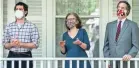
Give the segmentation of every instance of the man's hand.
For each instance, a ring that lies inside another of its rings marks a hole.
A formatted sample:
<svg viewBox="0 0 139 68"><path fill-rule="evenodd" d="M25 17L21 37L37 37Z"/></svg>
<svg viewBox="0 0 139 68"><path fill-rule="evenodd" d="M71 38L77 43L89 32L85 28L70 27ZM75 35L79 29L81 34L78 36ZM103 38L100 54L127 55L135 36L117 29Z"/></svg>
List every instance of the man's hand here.
<svg viewBox="0 0 139 68"><path fill-rule="evenodd" d="M10 46L14 46L19 47L20 45L20 41L17 39L12 39L10 44L12 45Z"/></svg>
<svg viewBox="0 0 139 68"><path fill-rule="evenodd" d="M128 61L133 57L130 55L124 55L123 57L123 61Z"/></svg>

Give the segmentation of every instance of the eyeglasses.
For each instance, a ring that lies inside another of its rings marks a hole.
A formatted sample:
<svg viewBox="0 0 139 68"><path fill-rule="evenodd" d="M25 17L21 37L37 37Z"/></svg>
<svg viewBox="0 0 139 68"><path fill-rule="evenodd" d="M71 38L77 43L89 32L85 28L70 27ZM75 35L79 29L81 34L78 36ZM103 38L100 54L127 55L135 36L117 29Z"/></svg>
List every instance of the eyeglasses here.
<svg viewBox="0 0 139 68"><path fill-rule="evenodd" d="M74 18L70 18L65 21L72 21L77 19Z"/></svg>

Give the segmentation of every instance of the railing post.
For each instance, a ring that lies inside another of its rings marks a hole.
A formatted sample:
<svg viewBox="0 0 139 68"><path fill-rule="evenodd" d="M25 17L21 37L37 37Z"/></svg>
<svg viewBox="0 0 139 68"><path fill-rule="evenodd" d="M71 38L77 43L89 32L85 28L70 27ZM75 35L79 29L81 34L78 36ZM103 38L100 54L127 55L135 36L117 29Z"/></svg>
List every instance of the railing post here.
<svg viewBox="0 0 139 68"><path fill-rule="evenodd" d="M49 60L47 60L47 68L51 68L51 61Z"/></svg>
<svg viewBox="0 0 139 68"><path fill-rule="evenodd" d="M106 68L108 68L109 62L110 61L106 60Z"/></svg>
<svg viewBox="0 0 139 68"><path fill-rule="evenodd" d="M26 65L27 63L27 67L25 68L29 68L29 61L28 59Z"/></svg>
<svg viewBox="0 0 139 68"><path fill-rule="evenodd" d="M101 60L97 60L99 61L99 68L103 68L101 66Z"/></svg>
<svg viewBox="0 0 139 68"><path fill-rule="evenodd" d="M137 65L138 61L136 60L134 62L135 64L135 68L138 68L138 63Z"/></svg>
<svg viewBox="0 0 139 68"><path fill-rule="evenodd" d="M96 67L94 65L94 60L91 60L90 63L92 67L92 68Z"/></svg>
<svg viewBox="0 0 139 68"><path fill-rule="evenodd" d="M84 60L84 68L87 68L87 62L88 61Z"/></svg>
<svg viewBox="0 0 139 68"><path fill-rule="evenodd" d="M128 61L128 68L130 68L130 61Z"/></svg>
<svg viewBox="0 0 139 68"><path fill-rule="evenodd" d="M36 60L34 60L33 63L33 68L36 68Z"/></svg>
<svg viewBox="0 0 139 68"><path fill-rule="evenodd" d="M55 63L55 68L58 68L58 60L53 60L55 61L54 65Z"/></svg>
<svg viewBox="0 0 139 68"><path fill-rule="evenodd" d="M120 60L120 68L123 68L123 62L124 61Z"/></svg>
<svg viewBox="0 0 139 68"><path fill-rule="evenodd" d="M79 60L77 60L77 68L79 68Z"/></svg>
<svg viewBox="0 0 139 68"><path fill-rule="evenodd" d="M7 62L8 61L4 60L4 68L7 68Z"/></svg>
<svg viewBox="0 0 139 68"><path fill-rule="evenodd" d="M15 65L13 64L15 64L13 59L12 61L12 68L15 68Z"/></svg>
<svg viewBox="0 0 139 68"><path fill-rule="evenodd" d="M65 60L62 60L62 68L65 68Z"/></svg>
<svg viewBox="0 0 139 68"><path fill-rule="evenodd" d="M113 68L116 68L116 62L117 61L113 60Z"/></svg>
<svg viewBox="0 0 139 68"><path fill-rule="evenodd" d="M21 68L21 64L22 64L21 60L17 61L19 62L19 68Z"/></svg>
<svg viewBox="0 0 139 68"><path fill-rule="evenodd" d="M70 60L70 68L72 68L72 60Z"/></svg>
<svg viewBox="0 0 139 68"><path fill-rule="evenodd" d="M44 68L43 64L43 60L41 60L41 68Z"/></svg>

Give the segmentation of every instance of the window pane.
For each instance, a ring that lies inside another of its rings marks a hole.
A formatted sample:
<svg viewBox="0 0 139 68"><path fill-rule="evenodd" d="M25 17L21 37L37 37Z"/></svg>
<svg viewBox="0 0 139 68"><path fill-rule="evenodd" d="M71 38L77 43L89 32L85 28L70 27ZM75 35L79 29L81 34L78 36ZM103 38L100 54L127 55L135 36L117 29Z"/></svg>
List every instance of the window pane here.
<svg viewBox="0 0 139 68"><path fill-rule="evenodd" d="M62 36L63 34L66 30L64 22L64 19L63 19L59 18L61 19L56 19L56 53L55 51L56 57L62 57L63 56L60 51L59 43L62 39Z"/></svg>
<svg viewBox="0 0 139 68"><path fill-rule="evenodd" d="M99 0L56 0L56 15L65 15L70 12L75 12L79 14L80 15L90 15L91 14L92 16L92 13L97 11L99 14L98 10L99 12L98 7L99 9Z"/></svg>
<svg viewBox="0 0 139 68"><path fill-rule="evenodd" d="M132 14L133 18L132 16L133 21L136 21L134 22L138 23L139 26L139 17L138 12L139 14L139 8L138 10L139 6L139 0L133 0L133 1L132 5L133 3L132 10Z"/></svg>

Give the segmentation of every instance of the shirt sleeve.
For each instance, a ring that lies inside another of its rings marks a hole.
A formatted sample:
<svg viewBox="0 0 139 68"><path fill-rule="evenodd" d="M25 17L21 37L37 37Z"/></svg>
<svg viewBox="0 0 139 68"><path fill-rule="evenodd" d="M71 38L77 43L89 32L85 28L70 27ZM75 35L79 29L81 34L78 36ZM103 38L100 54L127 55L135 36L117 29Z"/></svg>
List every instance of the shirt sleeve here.
<svg viewBox="0 0 139 68"><path fill-rule="evenodd" d="M9 25L7 25L4 30L3 37L3 43L2 41L4 48L6 44L9 43L10 43L10 38L9 29L10 29Z"/></svg>
<svg viewBox="0 0 139 68"><path fill-rule="evenodd" d="M89 40L88 35L85 29L83 29L83 44L84 42L87 46L86 50L89 50L90 48L90 44Z"/></svg>
<svg viewBox="0 0 139 68"><path fill-rule="evenodd" d="M65 32L62 37L62 40L65 41L66 41L65 36L66 38L65 34ZM61 51L62 54L66 54L67 52L67 48L65 44L65 52L64 53Z"/></svg>
<svg viewBox="0 0 139 68"><path fill-rule="evenodd" d="M39 35L38 28L34 25L31 31L31 40L36 46L37 49L39 45L39 40L40 36Z"/></svg>

